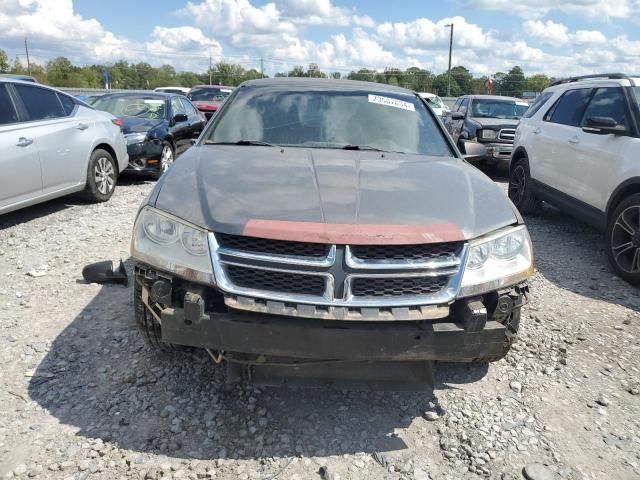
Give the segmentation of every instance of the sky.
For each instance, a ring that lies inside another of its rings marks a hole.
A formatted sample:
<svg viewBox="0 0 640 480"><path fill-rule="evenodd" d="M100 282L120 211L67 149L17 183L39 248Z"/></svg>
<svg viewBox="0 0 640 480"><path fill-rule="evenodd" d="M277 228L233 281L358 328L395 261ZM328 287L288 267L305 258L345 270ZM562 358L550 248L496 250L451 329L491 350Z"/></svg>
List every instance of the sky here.
<svg viewBox="0 0 640 480"><path fill-rule="evenodd" d="M438 74L448 69L449 24L454 24L453 65L464 65L476 76L492 74L519 65L527 74L544 73L555 77L598 72L640 73L640 0L296 0L0 0L0 47L12 58L19 57L24 64L24 37L28 38L31 58L40 63L62 54L77 64L109 63L122 59L135 63L145 61L154 65L169 64L178 70L207 71L210 56L214 62L228 61L259 69L262 63L266 75L288 70L295 65L318 64L322 71L347 73L360 68L421 67Z"/></svg>

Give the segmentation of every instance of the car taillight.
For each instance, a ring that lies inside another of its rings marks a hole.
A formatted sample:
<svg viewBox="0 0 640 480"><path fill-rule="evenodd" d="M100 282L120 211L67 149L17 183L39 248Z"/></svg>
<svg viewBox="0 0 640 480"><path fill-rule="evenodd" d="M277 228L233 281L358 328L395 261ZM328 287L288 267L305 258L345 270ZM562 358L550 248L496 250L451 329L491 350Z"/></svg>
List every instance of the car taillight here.
<svg viewBox="0 0 640 480"><path fill-rule="evenodd" d="M111 122L115 125L117 126L122 130L124 122L120 119L112 119Z"/></svg>

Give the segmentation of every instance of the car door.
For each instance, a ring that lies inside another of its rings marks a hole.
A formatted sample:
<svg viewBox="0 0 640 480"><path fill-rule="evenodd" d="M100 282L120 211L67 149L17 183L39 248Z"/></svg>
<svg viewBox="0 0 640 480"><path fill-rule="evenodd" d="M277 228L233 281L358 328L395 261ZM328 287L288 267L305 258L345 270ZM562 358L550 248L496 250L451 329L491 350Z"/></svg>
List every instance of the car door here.
<svg viewBox="0 0 640 480"><path fill-rule="evenodd" d="M530 143L535 146L529 154L530 158L531 174L534 179L561 192L569 194L574 188L573 174L576 151L575 147L580 129L579 125L585 108L592 93L592 88L578 88L566 91L545 114L542 121L533 129Z"/></svg>
<svg viewBox="0 0 640 480"><path fill-rule="evenodd" d="M579 131L575 146L576 154L571 195L580 200L605 212L609 196L615 187L619 176L623 169L624 159L622 153L638 140L628 135L600 134L588 129ZM632 128L631 115L622 87L604 87L596 89L582 117L580 127L588 127L589 119L595 117L606 117L611 118L631 132Z"/></svg>
<svg viewBox="0 0 640 480"><path fill-rule="evenodd" d="M34 131L39 153L42 173L43 194L51 193L85 184L86 178L86 169L91 150L95 128L90 118L79 118L74 115L77 110L77 105L68 98L61 100L64 94L59 94L53 90L37 86L16 84L15 90L30 121L26 124L35 126Z"/></svg>
<svg viewBox="0 0 640 480"><path fill-rule="evenodd" d="M0 152L3 152L0 156L0 210L10 205L32 199L42 195L42 180L40 162L35 136L34 128L22 123L15 101L10 92L11 85L7 83L0 83Z"/></svg>
<svg viewBox="0 0 640 480"><path fill-rule="evenodd" d="M170 100L172 116L170 122L170 127L176 146L176 157L190 147L191 129L188 120L175 121L175 116L179 114L187 115L183 105L178 96L172 96Z"/></svg>
<svg viewBox="0 0 640 480"><path fill-rule="evenodd" d="M468 110L470 102L470 98L466 97L460 103L457 111L465 116L465 119L455 120L452 119L451 124L451 128L450 132L455 142L457 142L460 137L461 133L463 132Z"/></svg>
<svg viewBox="0 0 640 480"><path fill-rule="evenodd" d="M190 132L191 138L197 138L202 131L206 123L202 118L201 114L197 110L191 103L187 98L180 98L180 100L188 117L190 128Z"/></svg>

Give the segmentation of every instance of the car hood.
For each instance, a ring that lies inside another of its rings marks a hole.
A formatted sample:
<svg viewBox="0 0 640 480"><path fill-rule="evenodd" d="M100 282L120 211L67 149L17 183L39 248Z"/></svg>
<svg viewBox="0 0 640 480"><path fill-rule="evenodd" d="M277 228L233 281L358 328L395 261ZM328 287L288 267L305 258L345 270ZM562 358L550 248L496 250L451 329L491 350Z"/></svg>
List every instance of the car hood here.
<svg viewBox="0 0 640 480"><path fill-rule="evenodd" d="M220 104L219 102L207 101L193 101L192 103L196 108L206 110L216 110L219 108Z"/></svg>
<svg viewBox="0 0 640 480"><path fill-rule="evenodd" d="M512 204L496 184L474 167L459 159L362 151L241 146L203 146L190 148L163 177L148 201L159 209L215 232L304 241L329 241L333 243L422 243L471 239L519 221ZM350 231L358 234L339 238L330 234Z"/></svg>
<svg viewBox="0 0 640 480"><path fill-rule="evenodd" d="M510 119L490 118L476 117L472 117L472 120L477 123L482 127L490 127L495 129L508 128L516 128L519 122L519 119Z"/></svg>
<svg viewBox="0 0 640 480"><path fill-rule="evenodd" d="M132 117L121 116L117 118L119 118L123 121L122 130L124 134L135 133L140 133L147 132L155 128L165 121L161 119L150 119L146 118Z"/></svg>

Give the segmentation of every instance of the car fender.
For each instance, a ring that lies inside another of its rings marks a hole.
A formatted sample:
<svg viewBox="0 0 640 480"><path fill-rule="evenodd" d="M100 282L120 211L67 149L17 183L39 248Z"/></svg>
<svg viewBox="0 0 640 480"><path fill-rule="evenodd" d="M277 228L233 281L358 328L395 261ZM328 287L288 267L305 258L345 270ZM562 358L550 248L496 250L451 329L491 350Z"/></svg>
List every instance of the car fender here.
<svg viewBox="0 0 640 480"><path fill-rule="evenodd" d="M629 195L636 193L640 193L640 176L637 176L628 178L620 183L613 191L609 198L606 208L607 219L615 209L619 202Z"/></svg>

